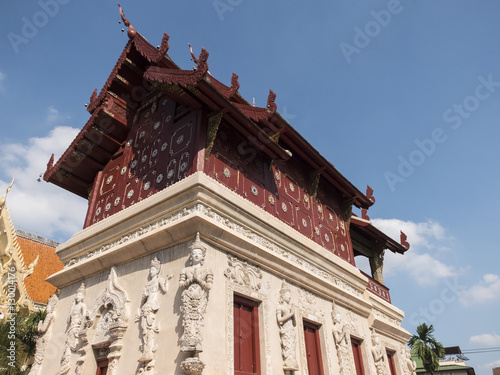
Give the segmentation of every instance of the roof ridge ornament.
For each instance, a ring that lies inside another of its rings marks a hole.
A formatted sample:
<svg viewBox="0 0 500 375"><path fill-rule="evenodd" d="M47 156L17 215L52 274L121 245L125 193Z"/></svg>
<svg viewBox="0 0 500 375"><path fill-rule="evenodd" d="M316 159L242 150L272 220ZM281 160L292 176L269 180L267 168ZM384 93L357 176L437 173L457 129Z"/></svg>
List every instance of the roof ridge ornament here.
<svg viewBox="0 0 500 375"><path fill-rule="evenodd" d="M366 197L373 203L375 203L375 197L373 196L373 192L374 192L372 188L368 185L367 186L366 193Z"/></svg>
<svg viewBox="0 0 500 375"><path fill-rule="evenodd" d="M232 74L230 88L229 94L228 98L230 98L236 94L240 86L240 84L238 81L238 75L233 72Z"/></svg>
<svg viewBox="0 0 500 375"><path fill-rule="evenodd" d="M127 34L130 40L134 39L137 33L136 29L134 28L125 16L122 8L120 4L118 3L120 15L125 26L128 27L128 31Z"/></svg>
<svg viewBox="0 0 500 375"><path fill-rule="evenodd" d="M276 103L275 105L276 94L270 89L267 101L267 107L266 105L267 110L269 113L273 113L276 111L277 107Z"/></svg>
<svg viewBox="0 0 500 375"><path fill-rule="evenodd" d="M404 232L400 230L400 241L401 245L407 249L407 251L410 247L410 245L408 241L407 240L407 236Z"/></svg>

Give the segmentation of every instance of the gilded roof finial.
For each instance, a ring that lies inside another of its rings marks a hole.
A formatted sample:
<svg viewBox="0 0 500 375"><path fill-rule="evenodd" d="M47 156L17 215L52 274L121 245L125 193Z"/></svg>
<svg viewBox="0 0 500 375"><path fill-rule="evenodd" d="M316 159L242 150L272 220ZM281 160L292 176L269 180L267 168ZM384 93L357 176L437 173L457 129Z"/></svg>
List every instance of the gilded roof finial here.
<svg viewBox="0 0 500 375"><path fill-rule="evenodd" d="M131 38L131 40L136 36L137 32L136 29L132 26L125 16L123 11L122 8L119 3L117 3L119 7L120 14L123 22L126 27L128 27L128 31L127 34L130 40Z"/></svg>
<svg viewBox="0 0 500 375"><path fill-rule="evenodd" d="M12 181L6 190L4 194L0 199L0 209L4 206L6 199L8 193L12 187L14 182L14 178L13 177Z"/></svg>

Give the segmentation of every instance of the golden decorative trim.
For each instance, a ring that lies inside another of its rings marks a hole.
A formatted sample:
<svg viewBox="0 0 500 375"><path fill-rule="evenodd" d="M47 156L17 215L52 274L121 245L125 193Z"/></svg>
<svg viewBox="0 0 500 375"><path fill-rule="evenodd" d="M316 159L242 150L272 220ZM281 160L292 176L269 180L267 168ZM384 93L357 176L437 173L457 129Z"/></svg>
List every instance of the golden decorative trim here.
<svg viewBox="0 0 500 375"><path fill-rule="evenodd" d="M206 152L205 156L206 160L208 160L211 154L217 134L217 132L223 116L223 112L220 112L208 118L207 140L206 145Z"/></svg>
<svg viewBox="0 0 500 375"><path fill-rule="evenodd" d="M313 201L316 201L317 193L318 191L320 178L321 174L321 170L317 170L311 173L311 177L312 195Z"/></svg>

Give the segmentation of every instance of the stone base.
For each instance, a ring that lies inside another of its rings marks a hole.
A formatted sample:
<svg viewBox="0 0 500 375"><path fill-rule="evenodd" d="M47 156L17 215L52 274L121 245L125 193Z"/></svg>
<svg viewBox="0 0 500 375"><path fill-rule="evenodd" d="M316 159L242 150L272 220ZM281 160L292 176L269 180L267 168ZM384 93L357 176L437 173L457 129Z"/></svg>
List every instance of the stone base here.
<svg viewBox="0 0 500 375"><path fill-rule="evenodd" d="M198 357L191 357L181 362L181 367L184 372L185 373L189 375L198 375L202 374L202 372L205 366L205 363L201 361Z"/></svg>

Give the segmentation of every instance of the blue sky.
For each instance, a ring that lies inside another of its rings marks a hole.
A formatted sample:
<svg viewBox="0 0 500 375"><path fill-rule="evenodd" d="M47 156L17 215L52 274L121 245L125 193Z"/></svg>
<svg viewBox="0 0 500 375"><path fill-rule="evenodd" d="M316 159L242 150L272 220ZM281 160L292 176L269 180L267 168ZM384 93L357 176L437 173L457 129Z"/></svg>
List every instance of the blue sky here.
<svg viewBox="0 0 500 375"><path fill-rule="evenodd" d="M293 1L274 0L136 1L121 2L130 21L153 44L159 44L164 31L170 34L170 56L180 67L191 69L188 41L197 55L203 45L209 52L210 74L229 84L232 71L239 75L240 93L258 106L265 106L269 89L275 92L279 112L320 152L363 192L369 183L378 202L368 212L374 223L397 238L400 228L407 232L412 247L405 257L386 255L385 276L394 304L407 312L403 326L411 332L423 321L434 324L437 338L446 346L458 345L465 349L500 345L500 279L498 247L500 232L497 228L500 147L500 42L500 3L494 0L387 1L329 0ZM62 242L82 227L87 202L44 182L37 182L52 152L60 155L89 117L84 106L96 86L100 90L128 39L122 32L115 1L40 0L0 3L0 189L5 189L13 174L17 180L8 200L16 227ZM478 375L491 374L491 367L500 365L500 352L468 355Z"/></svg>

